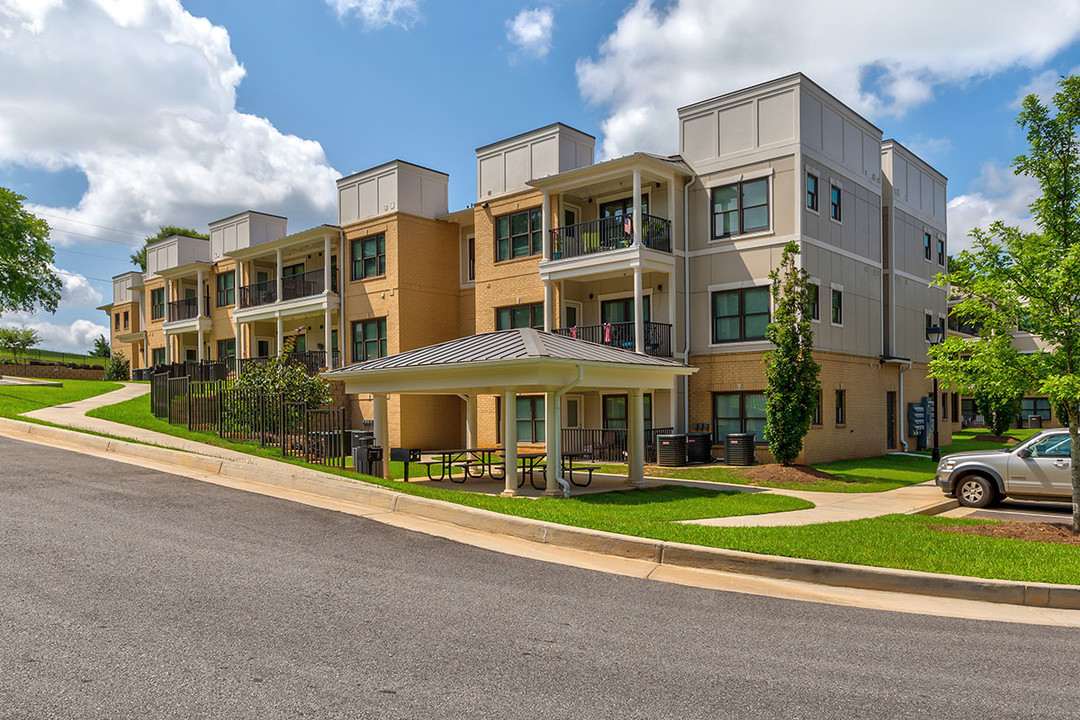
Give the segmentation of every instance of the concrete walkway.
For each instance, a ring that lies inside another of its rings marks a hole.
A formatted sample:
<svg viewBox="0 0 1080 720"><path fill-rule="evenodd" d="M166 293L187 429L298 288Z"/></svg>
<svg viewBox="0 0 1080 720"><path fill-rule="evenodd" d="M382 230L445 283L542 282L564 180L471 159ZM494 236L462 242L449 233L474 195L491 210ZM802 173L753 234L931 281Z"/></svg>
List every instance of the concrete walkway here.
<svg viewBox="0 0 1080 720"><path fill-rule="evenodd" d="M777 494L803 499L816 505L812 509L758 515L690 520L684 523L723 527L792 526L870 518L890 514L934 514L957 506L956 501L945 498L931 480L921 484L878 493L842 493L787 490L666 478L652 477L647 479L647 486L682 485L715 490ZM100 433L213 457L265 466L269 469L281 465L276 461L97 418L88 417L84 414L92 409L122 402L149 393L149 386L144 384L126 384L122 389L65 405L41 409L27 413L28 417L68 427ZM611 481L626 481L620 476L597 475L598 485L605 486ZM443 487L463 490L467 487L438 483ZM624 488L620 482L614 482L610 490Z"/></svg>

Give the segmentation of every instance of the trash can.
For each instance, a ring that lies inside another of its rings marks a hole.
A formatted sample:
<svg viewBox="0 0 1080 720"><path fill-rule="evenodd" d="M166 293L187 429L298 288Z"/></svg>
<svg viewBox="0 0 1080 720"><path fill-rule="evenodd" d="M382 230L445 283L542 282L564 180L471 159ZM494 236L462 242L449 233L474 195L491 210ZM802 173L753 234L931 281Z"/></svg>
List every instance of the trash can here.
<svg viewBox="0 0 1080 720"><path fill-rule="evenodd" d="M677 467L685 465L687 460L687 436L683 434L656 435L658 465L665 467Z"/></svg>
<svg viewBox="0 0 1080 720"><path fill-rule="evenodd" d="M1043 420L1042 416L1038 415L1033 415L1028 417L1028 425L1029 429L1041 429L1043 426Z"/></svg>
<svg viewBox="0 0 1080 720"><path fill-rule="evenodd" d="M746 466L753 465L755 461L755 433L732 433L727 435L724 442L725 460L729 465Z"/></svg>
<svg viewBox="0 0 1080 720"><path fill-rule="evenodd" d="M687 445L686 458L688 464L700 464L712 462L712 454L711 456L712 442L711 433L707 432L694 432L687 434Z"/></svg>
<svg viewBox="0 0 1080 720"><path fill-rule="evenodd" d="M345 433L345 439L344 456L350 456L355 448L360 447L374 446L374 432L363 430L347 430Z"/></svg>
<svg viewBox="0 0 1080 720"><path fill-rule="evenodd" d="M377 446L359 446L352 449L354 469L355 472L367 475L374 475L372 468L380 464L383 458L382 452L382 448Z"/></svg>

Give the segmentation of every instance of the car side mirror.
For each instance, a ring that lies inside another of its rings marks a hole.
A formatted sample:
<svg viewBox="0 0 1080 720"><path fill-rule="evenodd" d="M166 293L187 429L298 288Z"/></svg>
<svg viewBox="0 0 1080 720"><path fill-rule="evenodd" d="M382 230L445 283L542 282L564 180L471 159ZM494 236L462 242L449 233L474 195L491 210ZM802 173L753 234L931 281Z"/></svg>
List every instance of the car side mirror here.
<svg viewBox="0 0 1080 720"><path fill-rule="evenodd" d="M1025 459L1031 457L1031 451L1027 448L1023 448L1018 450L1016 454L1018 458Z"/></svg>

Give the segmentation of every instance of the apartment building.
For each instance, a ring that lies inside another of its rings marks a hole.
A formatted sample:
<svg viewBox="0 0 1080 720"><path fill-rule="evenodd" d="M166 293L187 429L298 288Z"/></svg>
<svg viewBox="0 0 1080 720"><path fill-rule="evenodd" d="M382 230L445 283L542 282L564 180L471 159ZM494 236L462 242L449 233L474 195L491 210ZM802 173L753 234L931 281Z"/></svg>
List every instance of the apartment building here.
<svg viewBox="0 0 1080 720"><path fill-rule="evenodd" d="M771 314L768 276L789 240L799 243L801 263L817 287L814 309L815 355L822 367L820 408L806 441L805 462L873 455L916 446L910 420L933 392L927 374L925 328L947 318L946 292L928 285L947 257L945 177L803 75L797 74L679 108L679 154L670 157L639 153L596 163L592 136L557 122L476 149L477 197L468 208L448 210L448 175L398 159L338 180L338 223L288 236L284 219L252 212L210 224L211 241L177 240L176 253L142 277L147 304L180 303L175 320L147 322L146 344L152 356L171 360L272 355L294 326L304 327L305 349L317 341L344 365L474 334L525 326L686 362L700 371L645 396L645 426L685 431L708 427L719 445L730 432L754 432L763 444L765 327ZM427 448L461 446L467 403L455 396L403 396L389 401L391 444ZM564 429L625 429L628 421L627 396L570 392L561 399ZM516 408L519 443L543 442L544 397L520 396ZM477 408L480 444L501 443L499 398L480 397ZM371 417L370 396L348 397L353 426ZM950 403L940 403L944 436L960 421ZM229 281L239 290L238 303L228 303ZM226 230L246 220L252 231ZM209 301L225 287L225 304Z"/></svg>

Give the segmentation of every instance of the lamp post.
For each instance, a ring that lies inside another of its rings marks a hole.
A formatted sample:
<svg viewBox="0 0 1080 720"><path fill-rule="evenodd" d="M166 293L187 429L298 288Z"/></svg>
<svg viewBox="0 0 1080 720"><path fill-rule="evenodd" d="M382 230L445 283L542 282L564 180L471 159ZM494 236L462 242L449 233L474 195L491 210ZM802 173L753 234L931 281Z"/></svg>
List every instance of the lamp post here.
<svg viewBox="0 0 1080 720"><path fill-rule="evenodd" d="M933 438L932 459L935 463L939 462L941 458L939 442L939 438L938 417L940 413L938 406L938 398L939 394L938 381L935 375L933 379ZM943 341L945 334L944 329L940 326L934 325L926 329L926 338L931 347L938 345Z"/></svg>

